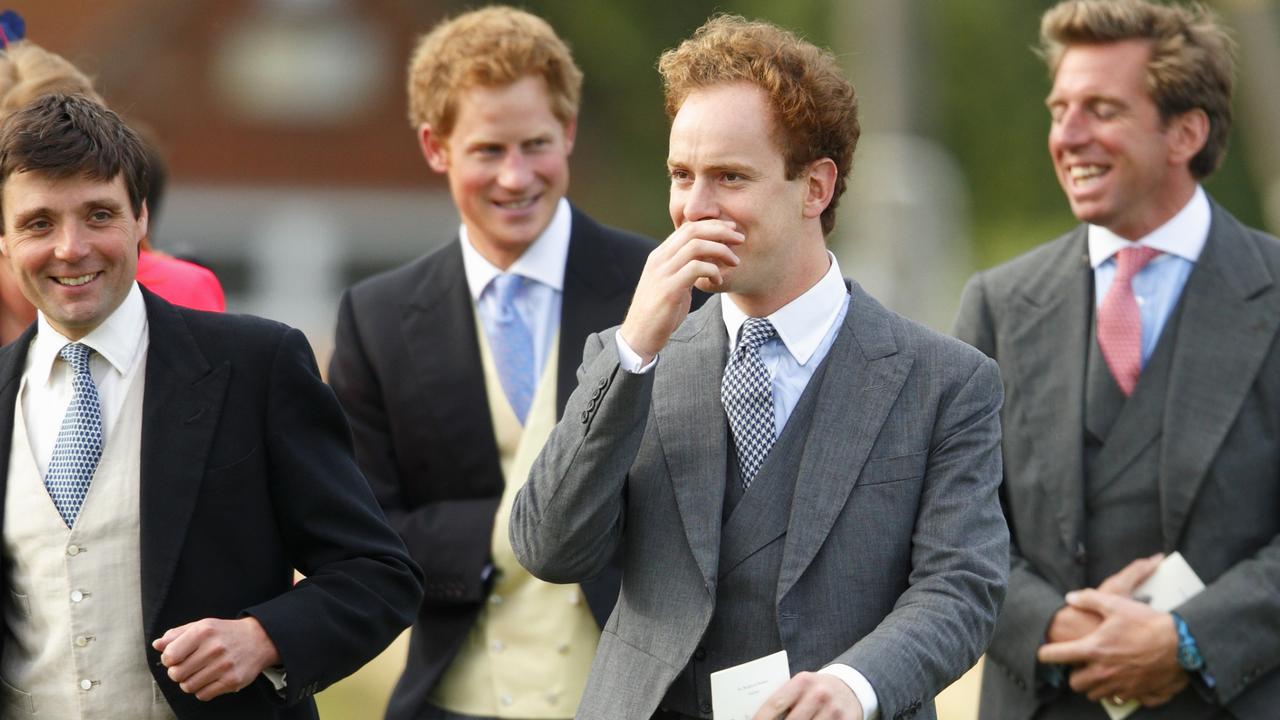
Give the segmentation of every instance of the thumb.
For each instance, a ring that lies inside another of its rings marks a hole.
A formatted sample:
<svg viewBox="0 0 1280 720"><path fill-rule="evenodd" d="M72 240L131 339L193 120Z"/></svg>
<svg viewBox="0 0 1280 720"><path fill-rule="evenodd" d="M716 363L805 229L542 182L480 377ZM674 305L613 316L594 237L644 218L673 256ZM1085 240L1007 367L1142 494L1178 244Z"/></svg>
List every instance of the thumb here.
<svg viewBox="0 0 1280 720"><path fill-rule="evenodd" d="M1110 615L1125 598L1092 589L1085 589L1067 593L1065 599L1067 604L1077 609L1092 612L1104 617Z"/></svg>

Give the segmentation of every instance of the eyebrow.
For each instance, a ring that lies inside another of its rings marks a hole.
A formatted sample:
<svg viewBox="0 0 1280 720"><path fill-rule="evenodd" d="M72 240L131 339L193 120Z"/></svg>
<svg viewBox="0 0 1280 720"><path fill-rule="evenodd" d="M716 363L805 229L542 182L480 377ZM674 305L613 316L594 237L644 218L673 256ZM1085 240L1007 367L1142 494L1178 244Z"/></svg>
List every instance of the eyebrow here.
<svg viewBox="0 0 1280 720"><path fill-rule="evenodd" d="M123 213L124 207L117 201L108 197L90 199L80 204L78 211L85 212L97 208L105 209L118 214ZM53 214L51 208L44 206L39 206L15 215L13 222L15 228L21 227L39 216Z"/></svg>

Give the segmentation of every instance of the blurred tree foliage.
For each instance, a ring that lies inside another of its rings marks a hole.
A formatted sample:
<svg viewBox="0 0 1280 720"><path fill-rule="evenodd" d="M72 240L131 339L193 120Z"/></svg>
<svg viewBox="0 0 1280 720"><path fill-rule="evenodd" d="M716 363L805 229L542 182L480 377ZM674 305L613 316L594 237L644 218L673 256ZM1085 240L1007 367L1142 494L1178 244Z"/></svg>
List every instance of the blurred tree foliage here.
<svg viewBox="0 0 1280 720"><path fill-rule="evenodd" d="M967 181L977 265L987 266L1056 236L1075 224L1052 172L1046 147L1047 114L1042 103L1050 85L1046 69L1034 53L1040 14L1054 3L1050 0L950 2L945 0L901 0L915 3L916 30L912 39L925 62L918 65L928 76L913 83L932 95L914 104L926 117L912 119L911 126L941 143L955 156ZM573 165L572 199L608 222L662 238L670 231L665 163L668 126L655 62L662 51L676 45L715 12L730 12L779 23L857 63L877 61L854 48L852 39L834 37L836 3L858 0L735 0L656 3L633 0L529 0L521 5L547 19L569 43L585 75L584 98ZM1263 225L1258 198L1246 174L1247 147L1236 132L1224 168L1206 185L1212 195L1250 225ZM454 2L452 12L459 12L475 4Z"/></svg>

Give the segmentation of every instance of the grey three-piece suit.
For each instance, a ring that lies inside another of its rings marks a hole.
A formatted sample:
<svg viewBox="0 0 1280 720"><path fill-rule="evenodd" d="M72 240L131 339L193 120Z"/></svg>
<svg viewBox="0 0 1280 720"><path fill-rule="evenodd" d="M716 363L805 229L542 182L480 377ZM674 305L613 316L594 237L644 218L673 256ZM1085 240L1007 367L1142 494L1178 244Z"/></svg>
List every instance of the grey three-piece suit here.
<svg viewBox="0 0 1280 720"><path fill-rule="evenodd" d="M589 337L578 387L515 504L510 529L517 556L534 574L552 581L579 581L599 571L618 550L624 579L617 607L605 627L578 718L647 718L662 704L682 713L707 717L706 674L785 647L793 673L839 662L856 668L872 683L885 718L934 717L931 697L970 666L984 649L1002 597L1007 569L1007 531L998 506L1000 384L994 364L971 349L890 313L855 285L845 322L749 490L725 493L737 475L719 390L729 346L718 296L684 320L648 375L620 369L613 330Z"/></svg>
<svg viewBox="0 0 1280 720"><path fill-rule="evenodd" d="M1037 681L1035 654L1067 590L1096 585L1137 557L1179 550L1209 587L1180 609L1217 684L1213 689L1190 687L1164 707L1140 710L1132 719L1235 717L1249 720L1280 717L1280 515L1280 356L1276 346L1280 322L1280 241L1244 226L1214 203L1209 237L1132 395L1126 401L1107 371L1091 333L1094 297L1084 226L1007 264L975 276L966 290L956 332L999 362L1007 394L1003 412L1005 477L1002 493L1014 541L1009 593L990 648L983 683L981 717L990 720L1037 718L1106 718L1101 708L1067 689L1055 690Z"/></svg>

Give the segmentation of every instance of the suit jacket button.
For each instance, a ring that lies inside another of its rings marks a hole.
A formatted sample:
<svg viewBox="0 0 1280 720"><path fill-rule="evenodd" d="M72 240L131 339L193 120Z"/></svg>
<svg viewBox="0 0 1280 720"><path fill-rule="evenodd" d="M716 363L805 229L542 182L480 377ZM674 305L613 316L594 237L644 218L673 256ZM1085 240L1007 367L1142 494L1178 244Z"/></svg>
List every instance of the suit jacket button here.
<svg viewBox="0 0 1280 720"><path fill-rule="evenodd" d="M700 711L704 714L708 714L712 712L712 705L708 702L704 701L700 703Z"/></svg>
<svg viewBox="0 0 1280 720"><path fill-rule="evenodd" d="M1075 548L1074 559L1078 565L1084 565L1087 559L1087 551L1083 542L1082 541L1078 541Z"/></svg>
<svg viewBox="0 0 1280 720"><path fill-rule="evenodd" d="M580 416L581 422L584 424L588 423L590 419L590 414L589 410L583 410Z"/></svg>
<svg viewBox="0 0 1280 720"><path fill-rule="evenodd" d="M597 384L597 389L603 390L607 386L608 382L608 378L601 378Z"/></svg>
<svg viewBox="0 0 1280 720"><path fill-rule="evenodd" d="M698 662L705 660L707 654L705 648L700 646L695 649L693 655L693 659Z"/></svg>

